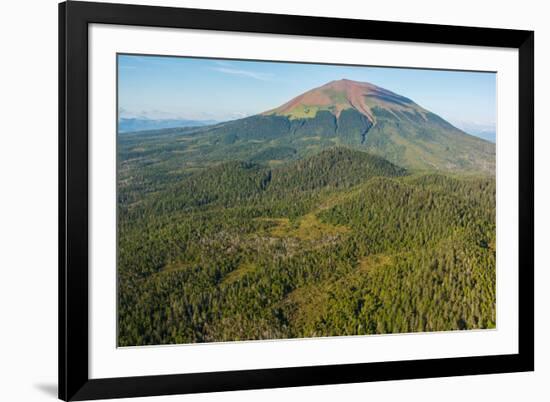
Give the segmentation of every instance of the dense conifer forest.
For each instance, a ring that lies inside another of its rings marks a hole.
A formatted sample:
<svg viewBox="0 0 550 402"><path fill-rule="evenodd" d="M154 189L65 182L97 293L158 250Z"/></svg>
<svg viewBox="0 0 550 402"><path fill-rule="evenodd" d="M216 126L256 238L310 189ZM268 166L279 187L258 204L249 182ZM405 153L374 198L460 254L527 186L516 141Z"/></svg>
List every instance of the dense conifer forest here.
<svg viewBox="0 0 550 402"><path fill-rule="evenodd" d="M224 145L236 142L229 131L219 134L220 153L202 152L199 142L190 147L195 157L185 159L186 149L195 138L194 129L166 130L160 133L120 134L118 141L118 340L120 346L374 334L495 328L496 273L495 260L495 181L493 173L436 169L414 169L398 166L372 151L385 121L381 118L364 148L348 144L299 149L289 143L261 147L260 151L223 154ZM349 114L338 128L348 139L354 116ZM269 142L273 133L265 132L255 140ZM311 138L323 142L323 131L315 132Z"/></svg>

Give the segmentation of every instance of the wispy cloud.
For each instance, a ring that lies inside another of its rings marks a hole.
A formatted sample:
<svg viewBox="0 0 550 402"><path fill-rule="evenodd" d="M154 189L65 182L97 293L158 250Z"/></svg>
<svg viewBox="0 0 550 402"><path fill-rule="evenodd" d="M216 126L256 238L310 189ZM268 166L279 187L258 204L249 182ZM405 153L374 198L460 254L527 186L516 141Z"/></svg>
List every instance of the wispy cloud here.
<svg viewBox="0 0 550 402"><path fill-rule="evenodd" d="M213 67L210 69L226 74L237 75L264 81L271 80L274 75L267 73L262 73L248 70L238 69L227 67Z"/></svg>

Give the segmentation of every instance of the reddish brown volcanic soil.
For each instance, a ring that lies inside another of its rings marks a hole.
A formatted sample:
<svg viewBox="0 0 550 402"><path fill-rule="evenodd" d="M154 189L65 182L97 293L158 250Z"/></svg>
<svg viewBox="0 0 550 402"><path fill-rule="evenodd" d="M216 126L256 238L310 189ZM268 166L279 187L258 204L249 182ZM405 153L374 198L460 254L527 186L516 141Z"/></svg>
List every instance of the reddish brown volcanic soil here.
<svg viewBox="0 0 550 402"><path fill-rule="evenodd" d="M342 79L343 80L332 81L322 86L301 94L288 102L279 107L268 112L285 115L291 114L294 109L299 106L312 106L325 107L333 105L335 108L335 113L338 118L341 111L348 108L354 108L371 119L373 120L371 111L365 101L365 96L389 92L372 84L368 83Z"/></svg>

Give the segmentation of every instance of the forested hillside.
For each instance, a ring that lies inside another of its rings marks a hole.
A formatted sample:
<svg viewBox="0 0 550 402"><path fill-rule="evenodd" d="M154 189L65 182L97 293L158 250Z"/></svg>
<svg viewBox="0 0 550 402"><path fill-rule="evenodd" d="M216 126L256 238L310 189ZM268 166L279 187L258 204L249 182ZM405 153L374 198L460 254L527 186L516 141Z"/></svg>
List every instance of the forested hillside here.
<svg viewBox="0 0 550 402"><path fill-rule="evenodd" d="M125 134L118 139L118 342L120 346L407 332L452 330L495 327L495 174L462 174L407 170L379 156L380 152L365 152L347 147L315 147L303 152L287 146L252 147L221 157L209 149L200 155L201 142L213 139L190 129L171 130L156 136ZM231 131L214 136L231 143ZM256 140L266 141L272 135L265 131ZM377 126L384 124L384 116L377 116ZM341 133L358 132L339 126ZM267 119L284 119L280 116L261 116ZM323 142L323 130L315 133Z"/></svg>

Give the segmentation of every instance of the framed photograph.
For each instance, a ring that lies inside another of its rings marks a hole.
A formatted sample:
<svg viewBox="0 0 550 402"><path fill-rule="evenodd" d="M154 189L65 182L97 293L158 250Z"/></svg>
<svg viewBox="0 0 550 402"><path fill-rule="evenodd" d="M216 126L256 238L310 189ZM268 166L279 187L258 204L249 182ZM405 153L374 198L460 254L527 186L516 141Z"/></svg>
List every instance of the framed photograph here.
<svg viewBox="0 0 550 402"><path fill-rule="evenodd" d="M534 370L534 260L533 243L534 32L526 31L69 1L59 5L59 397L65 401L527 371Z"/></svg>

